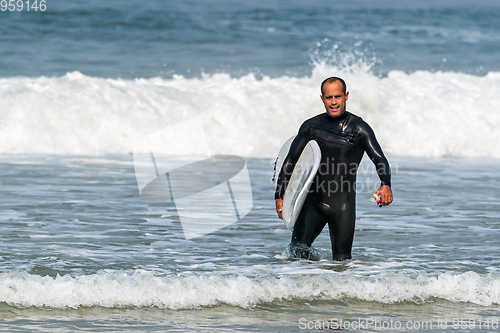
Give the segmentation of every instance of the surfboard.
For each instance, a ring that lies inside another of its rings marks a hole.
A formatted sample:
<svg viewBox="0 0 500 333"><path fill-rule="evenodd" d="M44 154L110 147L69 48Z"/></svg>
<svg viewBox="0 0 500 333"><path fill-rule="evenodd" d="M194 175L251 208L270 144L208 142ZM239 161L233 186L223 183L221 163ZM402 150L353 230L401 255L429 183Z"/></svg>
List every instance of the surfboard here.
<svg viewBox="0 0 500 333"><path fill-rule="evenodd" d="M321 151L316 141L310 140L304 148L294 168L283 198L283 209L282 213L283 219L288 229L293 229L293 228L302 208L310 187L319 167L321 159ZM285 159L288 154L292 142L295 137L292 137L285 142L280 150L276 164L276 175L279 175Z"/></svg>

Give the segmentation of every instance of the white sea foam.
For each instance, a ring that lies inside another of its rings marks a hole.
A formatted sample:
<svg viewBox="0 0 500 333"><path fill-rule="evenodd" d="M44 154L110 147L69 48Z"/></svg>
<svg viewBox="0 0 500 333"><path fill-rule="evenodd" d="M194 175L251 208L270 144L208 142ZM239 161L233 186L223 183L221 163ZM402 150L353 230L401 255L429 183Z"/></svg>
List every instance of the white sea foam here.
<svg viewBox="0 0 500 333"><path fill-rule="evenodd" d="M458 274L450 272L442 273L436 276L425 276L411 277L404 274L387 272L369 276L336 273L300 274L259 277L248 277L240 275L226 275L215 273L201 275L196 273L168 276L159 276L147 271L137 271L131 274L117 272L75 277L43 277L22 272L0 273L0 301L16 307L31 307L72 308L98 306L114 308L133 307L148 307L153 306L170 309L182 309L225 304L246 308L262 303L294 299L317 299L326 300L353 299L385 303L408 302L425 303L434 297L455 302L467 302L486 306L500 303L500 276L494 273L484 274L469 272Z"/></svg>
<svg viewBox="0 0 500 333"><path fill-rule="evenodd" d="M285 140L295 134L302 121L324 111L319 96L319 85L324 78L331 75L341 75L347 80L349 92L348 110L363 117L374 129L386 153L397 155L426 156L489 157L500 158L500 73L491 73L482 77L452 72L437 72L419 71L409 74L393 70L384 78L371 74L369 66L339 69L317 62L310 77L283 77L258 79L252 74L235 79L225 74L206 75L189 79L179 76L169 79L156 78L129 80L88 77L78 72L69 73L62 77L16 78L0 78L0 154L63 154L84 155L127 154L133 151L136 143L150 134L174 124L199 117L202 121L211 152L215 154L230 154L259 157L274 157ZM184 142L173 142L164 148L166 153L185 154Z"/></svg>

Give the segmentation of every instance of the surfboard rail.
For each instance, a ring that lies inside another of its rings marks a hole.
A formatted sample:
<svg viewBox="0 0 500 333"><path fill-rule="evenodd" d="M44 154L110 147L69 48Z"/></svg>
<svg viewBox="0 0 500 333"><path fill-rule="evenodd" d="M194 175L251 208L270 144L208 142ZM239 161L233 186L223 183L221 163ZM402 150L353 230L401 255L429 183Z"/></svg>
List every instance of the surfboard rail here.
<svg viewBox="0 0 500 333"><path fill-rule="evenodd" d="M321 151L316 141L310 140L304 148L295 166L286 189L283 199L283 209L282 214L285 224L288 229L293 229L304 203L311 185L319 167L321 159ZM282 168L284 161L287 156L295 136L289 139L285 142L280 150L276 164L276 172L278 176Z"/></svg>

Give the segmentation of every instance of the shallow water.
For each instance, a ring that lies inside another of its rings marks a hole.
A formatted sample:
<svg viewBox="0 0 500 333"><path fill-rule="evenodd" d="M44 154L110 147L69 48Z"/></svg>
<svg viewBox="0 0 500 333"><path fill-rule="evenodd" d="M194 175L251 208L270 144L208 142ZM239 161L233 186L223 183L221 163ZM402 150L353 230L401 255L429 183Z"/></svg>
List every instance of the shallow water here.
<svg viewBox="0 0 500 333"><path fill-rule="evenodd" d="M171 204L153 203L141 199L136 185L132 157L38 157L2 156L1 170L7 176L2 178L2 241L0 251L3 263L0 275L3 325L7 330L14 325L22 331L32 327L47 331L54 324L62 331L78 326L93 331L144 330L145 324L152 329L184 330L196 327L201 331L215 328L236 331L300 330L306 321L329 321L333 318L353 318L408 321L462 318L496 320L500 296L499 260L495 254L498 246L498 167L495 160L437 159L391 157L395 201L390 207L379 208L369 200L377 180L371 165L364 160L358 179L358 215L352 261L331 262L330 243L326 229L313 245L326 254L327 259L317 262L283 260L281 254L292 236L275 214L273 204L272 161L268 159L247 159L254 201L253 209L245 218L219 231L191 240L185 240L175 207ZM126 324L117 323L125 318Z"/></svg>

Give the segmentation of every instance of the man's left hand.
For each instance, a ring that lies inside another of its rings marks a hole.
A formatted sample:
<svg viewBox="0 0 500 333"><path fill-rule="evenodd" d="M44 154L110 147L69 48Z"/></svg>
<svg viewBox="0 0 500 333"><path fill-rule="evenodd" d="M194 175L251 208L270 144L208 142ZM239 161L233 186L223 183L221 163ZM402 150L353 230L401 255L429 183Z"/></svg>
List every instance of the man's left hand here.
<svg viewBox="0 0 500 333"><path fill-rule="evenodd" d="M377 190L375 194L378 195L380 195L380 200L379 205L381 206L385 206L391 204L393 200L393 196L392 192L391 187L387 185L383 185Z"/></svg>

